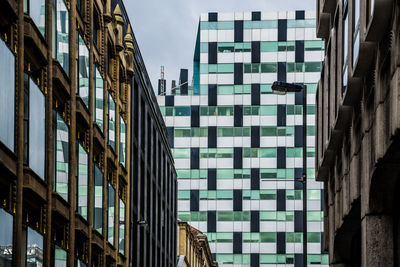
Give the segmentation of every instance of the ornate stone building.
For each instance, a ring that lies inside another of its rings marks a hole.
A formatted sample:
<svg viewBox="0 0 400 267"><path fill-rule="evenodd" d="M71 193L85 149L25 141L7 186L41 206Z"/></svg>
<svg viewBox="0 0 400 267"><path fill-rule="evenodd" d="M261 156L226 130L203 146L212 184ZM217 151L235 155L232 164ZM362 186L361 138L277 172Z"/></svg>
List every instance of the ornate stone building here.
<svg viewBox="0 0 400 267"><path fill-rule="evenodd" d="M324 181L325 194L324 245L329 252L331 266L400 266L400 211L398 207L400 186L400 166L399 162L400 152L400 113L400 0L375 1L371 0L317 0L317 36L325 39L325 59L317 91L316 174L317 181Z"/></svg>
<svg viewBox="0 0 400 267"><path fill-rule="evenodd" d="M208 241L207 236L200 231L195 228L191 226L186 222L178 222L178 236L179 240L178 247L178 267L194 267L198 266L209 267L218 267L218 263L213 260L212 257L211 252Z"/></svg>
<svg viewBox="0 0 400 267"><path fill-rule="evenodd" d="M147 74L122 0L5 0L0 2L0 224L0 266L65 266L128 266L135 255L132 251L133 241L141 237L136 232L142 219L132 218L132 206L150 209L141 199L132 196L139 176L135 173L139 166L131 158L137 154L138 147L132 144L132 119L134 115L131 98L134 91L143 89L134 87L134 80L142 80ZM146 131L146 142L157 141L158 146L147 147L147 154L142 153L139 159L152 153L162 158L164 172L151 172L160 179L172 184L177 181L171 153L166 142L165 132L161 116L157 106L151 106L157 127L151 132ZM177 192L170 185L167 199L156 210L165 214L165 220L173 220L165 224L167 229L155 220L150 222L151 230L146 229L144 233L168 232L172 243L175 239L176 209L173 209ZM159 266L175 266L176 251L174 246L167 251L173 255L174 262L160 261ZM147 191L154 201L159 198ZM147 91L148 98L156 98ZM140 129L149 124L139 124ZM149 115L140 119L145 122Z"/></svg>

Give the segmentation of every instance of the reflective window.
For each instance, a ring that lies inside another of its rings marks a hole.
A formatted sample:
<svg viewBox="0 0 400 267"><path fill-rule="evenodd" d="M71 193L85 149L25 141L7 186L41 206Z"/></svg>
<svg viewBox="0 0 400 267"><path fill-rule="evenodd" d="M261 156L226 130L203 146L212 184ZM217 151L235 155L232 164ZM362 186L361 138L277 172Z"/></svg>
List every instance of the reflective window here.
<svg viewBox="0 0 400 267"><path fill-rule="evenodd" d="M190 106L176 106L175 109L175 116L190 116L191 112L191 110Z"/></svg>
<svg viewBox="0 0 400 267"><path fill-rule="evenodd" d="M342 82L342 93L344 93L347 87L347 80L348 70L347 66L348 48L348 8L347 1L346 1L344 9L343 20L343 66L343 70L342 75L343 73Z"/></svg>
<svg viewBox="0 0 400 267"><path fill-rule="evenodd" d="M107 239L113 246L114 244L114 234L115 236L114 230L115 210L115 191L113 187L109 182L108 184L108 199L107 210L108 216L107 215L108 224Z"/></svg>
<svg viewBox="0 0 400 267"><path fill-rule="evenodd" d="M82 99L88 109L89 109L89 75L90 71L89 62L89 51L84 41L79 32L77 32L78 46L78 60L77 64L78 76L77 93Z"/></svg>
<svg viewBox="0 0 400 267"><path fill-rule="evenodd" d="M93 192L94 201L93 210L94 208L93 215L93 227L102 234L103 224L103 220L102 216L103 212L103 174L96 164L92 164L94 165L94 194Z"/></svg>
<svg viewBox="0 0 400 267"><path fill-rule="evenodd" d="M53 190L57 192L68 202L68 184L69 162L69 129L67 125L64 121L62 117L55 111L53 111L53 124L55 129L54 138L55 138L54 142L55 146L54 153L54 160L55 166L54 170L55 172L53 182Z"/></svg>
<svg viewBox="0 0 400 267"><path fill-rule="evenodd" d="M26 265L29 267L39 267L43 266L43 236L34 230L32 228L28 227L27 234L27 238L26 255L25 253L26 259Z"/></svg>
<svg viewBox="0 0 400 267"><path fill-rule="evenodd" d="M53 6L53 49L55 57L63 68L66 74L69 76L69 12L65 4L64 0L55 0L55 4Z"/></svg>
<svg viewBox="0 0 400 267"><path fill-rule="evenodd" d="M28 165L33 171L43 179L45 178L45 134L46 125L45 118L46 110L45 96L39 88L28 75L25 74L24 79L24 90L25 94L24 99L24 163Z"/></svg>
<svg viewBox="0 0 400 267"><path fill-rule="evenodd" d="M0 209L0 221L2 226L0 228L0 266L12 267L12 263L13 239L13 216L5 211L4 209Z"/></svg>
<svg viewBox="0 0 400 267"><path fill-rule="evenodd" d="M24 0L24 13L28 14L32 19L32 20L36 25L43 37L44 35L45 37L45 21L46 9L45 0Z"/></svg>
<svg viewBox="0 0 400 267"><path fill-rule="evenodd" d="M108 143L112 148L115 152L115 138L116 114L116 105L111 95L112 94L109 94L108 110Z"/></svg>
<svg viewBox="0 0 400 267"><path fill-rule="evenodd" d="M360 41L360 0L354 0L353 11L354 16L353 19L353 57L352 61L353 65L354 66L358 58Z"/></svg>
<svg viewBox="0 0 400 267"><path fill-rule="evenodd" d="M87 267L87 265L82 261L78 259L77 262L77 267Z"/></svg>
<svg viewBox="0 0 400 267"><path fill-rule="evenodd" d="M94 68L95 73L94 78L95 76L95 103L94 108L95 110L94 115L94 119L100 128L103 133L104 129L104 82L102 77L96 65Z"/></svg>
<svg viewBox="0 0 400 267"><path fill-rule="evenodd" d="M78 144L78 167L77 188L76 192L77 196L77 210L80 215L87 220L88 218L88 171L89 165L88 158L88 154L85 150L81 145L82 144Z"/></svg>
<svg viewBox="0 0 400 267"><path fill-rule="evenodd" d="M15 58L12 52L8 48L1 38L0 41L0 57L3 62L8 62L8 64L0 64L0 75L1 79L0 88L0 126L0 141L11 150L14 151L14 136L15 104Z"/></svg>
<svg viewBox="0 0 400 267"><path fill-rule="evenodd" d="M59 246L55 245L54 250L54 265L52 266L59 267L67 267L67 252Z"/></svg>
<svg viewBox="0 0 400 267"><path fill-rule="evenodd" d="M119 253L123 254L124 256L125 252L125 204L122 199L119 199L119 227L118 238L119 236L118 249Z"/></svg>
<svg viewBox="0 0 400 267"><path fill-rule="evenodd" d="M125 166L126 160L126 125L121 115L120 117L120 127L119 146L119 158L122 165Z"/></svg>

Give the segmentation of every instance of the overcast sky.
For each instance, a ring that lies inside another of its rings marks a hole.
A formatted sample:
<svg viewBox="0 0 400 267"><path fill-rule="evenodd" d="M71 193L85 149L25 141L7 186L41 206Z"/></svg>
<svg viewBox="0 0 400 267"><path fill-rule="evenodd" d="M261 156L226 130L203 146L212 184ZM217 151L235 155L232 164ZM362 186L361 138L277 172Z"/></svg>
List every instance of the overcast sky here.
<svg viewBox="0 0 400 267"><path fill-rule="evenodd" d="M171 85L171 80L179 80L179 70L186 67L189 71L189 79L191 82L192 74L192 65L197 31L200 13L213 12L267 11L302 10L315 10L316 0L125 0L124 3L126 8L149 75L155 91L157 92L157 82L160 76L160 65L165 66L165 77L167 80L167 88L170 89Z"/></svg>

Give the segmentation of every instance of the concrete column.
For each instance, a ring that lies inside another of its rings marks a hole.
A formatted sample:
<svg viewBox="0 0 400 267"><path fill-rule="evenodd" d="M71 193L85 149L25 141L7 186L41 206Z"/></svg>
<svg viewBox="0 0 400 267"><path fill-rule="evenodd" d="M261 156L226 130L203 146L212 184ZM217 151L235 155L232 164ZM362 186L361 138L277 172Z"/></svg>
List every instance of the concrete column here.
<svg viewBox="0 0 400 267"><path fill-rule="evenodd" d="M367 215L362 218L361 227L362 232L361 243L362 241L361 248L362 266L365 267L373 266L378 267L390 267L394 266L393 247L393 234L392 217L388 215Z"/></svg>

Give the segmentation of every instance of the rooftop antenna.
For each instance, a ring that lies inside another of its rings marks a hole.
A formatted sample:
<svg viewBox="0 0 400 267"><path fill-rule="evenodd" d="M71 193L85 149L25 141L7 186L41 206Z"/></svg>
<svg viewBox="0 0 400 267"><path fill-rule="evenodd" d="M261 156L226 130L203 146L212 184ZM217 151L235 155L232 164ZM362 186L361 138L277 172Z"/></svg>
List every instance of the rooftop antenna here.
<svg viewBox="0 0 400 267"><path fill-rule="evenodd" d="M164 66L161 66L160 71L160 94L165 94L165 90L166 90L165 86L164 71Z"/></svg>

